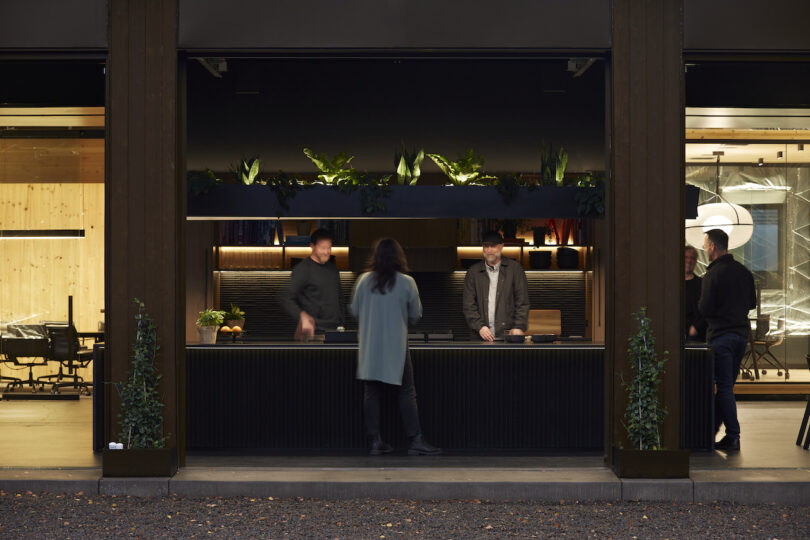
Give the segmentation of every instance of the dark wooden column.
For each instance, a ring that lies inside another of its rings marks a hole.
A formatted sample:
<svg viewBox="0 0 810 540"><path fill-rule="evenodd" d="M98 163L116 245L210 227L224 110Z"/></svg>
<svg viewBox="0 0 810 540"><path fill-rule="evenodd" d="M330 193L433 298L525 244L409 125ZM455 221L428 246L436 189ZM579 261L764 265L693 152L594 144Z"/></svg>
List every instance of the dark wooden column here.
<svg viewBox="0 0 810 540"><path fill-rule="evenodd" d="M683 263L684 125L682 41L682 0L613 0L611 148L612 174L608 192L609 241L612 255L607 274L607 420L606 448L610 459L610 447L627 439L622 420L626 404L625 393L621 385L622 377L628 381L627 338L637 329L630 315L640 307L647 306L652 322L659 354L668 349L669 357L661 393L665 405L669 411L663 430L664 445L668 448L679 448Z"/></svg>
<svg viewBox="0 0 810 540"><path fill-rule="evenodd" d="M164 405L164 422L169 446L176 446L182 435L178 412L178 366L182 360L185 337L182 313L184 309L183 265L178 254L183 241L183 198L180 193L178 114L177 0L109 0L109 42L107 116L106 265L107 374L110 381L125 380L135 334L133 297L142 300L156 323L159 350L156 362L163 377L160 390ZM120 402L116 392L111 389L106 407L107 435L117 440Z"/></svg>

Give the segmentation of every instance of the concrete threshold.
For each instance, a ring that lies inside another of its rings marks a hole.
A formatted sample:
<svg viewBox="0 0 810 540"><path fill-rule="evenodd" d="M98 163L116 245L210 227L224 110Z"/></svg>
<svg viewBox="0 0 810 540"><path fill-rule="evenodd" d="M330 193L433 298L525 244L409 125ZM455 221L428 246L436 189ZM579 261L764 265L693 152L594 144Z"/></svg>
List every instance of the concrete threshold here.
<svg viewBox="0 0 810 540"><path fill-rule="evenodd" d="M362 499L533 500L550 502L569 501L653 501L701 502L726 501L742 504L765 504L810 505L810 469L727 469L693 470L689 479L620 479L608 468L525 469L359 468L261 468L182 468L173 478L102 478L100 469L66 470L0 470L0 490L7 492L47 492L158 497L171 495L193 498L217 496L292 497L296 496L326 499Z"/></svg>

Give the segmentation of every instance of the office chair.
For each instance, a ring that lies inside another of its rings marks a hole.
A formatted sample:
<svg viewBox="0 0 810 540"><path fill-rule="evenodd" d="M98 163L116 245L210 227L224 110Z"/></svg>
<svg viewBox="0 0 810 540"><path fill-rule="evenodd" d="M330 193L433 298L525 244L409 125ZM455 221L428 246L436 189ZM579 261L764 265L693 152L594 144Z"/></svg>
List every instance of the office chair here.
<svg viewBox="0 0 810 540"><path fill-rule="evenodd" d="M785 380L789 379L789 369L786 364L778 360L770 350L773 347L780 345L784 339L784 318L777 319L777 327L773 333L770 329L770 315L760 315L756 319L752 319L756 324L755 330L750 333L749 340L749 348L743 360L741 370L744 374L743 378L752 378L759 379L759 374L767 374L767 370L762 367L776 368L778 376L782 376L784 370ZM767 362L768 366L762 366L762 361Z"/></svg>
<svg viewBox="0 0 810 540"><path fill-rule="evenodd" d="M45 329L47 333L49 342L49 358L60 363L59 373L38 377L37 382L49 382L52 386L52 393L58 393L60 388L71 387L79 391L83 391L89 395L92 384L87 382L75 372L77 368L83 368L90 364L93 358L93 353L91 349L82 348L79 343L77 331L73 325L57 324L46 324Z"/></svg>
<svg viewBox="0 0 810 540"><path fill-rule="evenodd" d="M10 383L21 383L21 379L18 378L0 374L0 384L5 381L7 381ZM7 357L3 351L3 343L1 338L0 341L0 364L7 363L14 363ZM10 384L6 386L7 390Z"/></svg>
<svg viewBox="0 0 810 540"><path fill-rule="evenodd" d="M808 422L810 419L810 395L808 395L806 408L802 420L796 443L797 446L801 445L804 450L808 450L810 447L810 429L808 429ZM806 359L808 366L808 370L810 370L810 352L806 355ZM802 445L802 440L804 437L804 442Z"/></svg>
<svg viewBox="0 0 810 540"><path fill-rule="evenodd" d="M49 360L48 347L48 340L41 325L8 325L9 334L3 336L0 340L0 346L6 358L5 362L16 366L28 368L28 379L6 377L2 379L17 379L7 383L6 390L12 390L26 386L30 386L31 392L35 392L37 386L43 389L41 384L33 378L33 366L46 366ZM20 359L29 359L24 362Z"/></svg>

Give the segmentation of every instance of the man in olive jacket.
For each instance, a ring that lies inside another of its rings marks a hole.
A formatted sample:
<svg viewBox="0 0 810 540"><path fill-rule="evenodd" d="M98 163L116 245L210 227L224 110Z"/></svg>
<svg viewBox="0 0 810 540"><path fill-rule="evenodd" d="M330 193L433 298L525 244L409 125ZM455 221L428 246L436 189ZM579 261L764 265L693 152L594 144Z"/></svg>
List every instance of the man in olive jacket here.
<svg viewBox="0 0 810 540"><path fill-rule="evenodd" d="M464 285L463 302L463 312L468 325L473 332L483 340L491 341L506 334L524 334L528 325L528 316L530 307L526 275L520 263L502 256L504 241L498 232L489 232L483 235L483 260L472 265L467 272Z"/></svg>
<svg viewBox="0 0 810 540"><path fill-rule="evenodd" d="M702 290L698 307L708 324L707 340L712 350L714 364L716 389L715 402L715 431L719 430L721 423L725 426L725 435L714 447L726 451L738 451L740 447L740 428L733 389L734 383L740 371L740 365L746 349L750 331L749 310L757 308L755 285L752 273L728 253L728 235L720 229L712 229L705 234L704 249L711 263L703 277Z"/></svg>

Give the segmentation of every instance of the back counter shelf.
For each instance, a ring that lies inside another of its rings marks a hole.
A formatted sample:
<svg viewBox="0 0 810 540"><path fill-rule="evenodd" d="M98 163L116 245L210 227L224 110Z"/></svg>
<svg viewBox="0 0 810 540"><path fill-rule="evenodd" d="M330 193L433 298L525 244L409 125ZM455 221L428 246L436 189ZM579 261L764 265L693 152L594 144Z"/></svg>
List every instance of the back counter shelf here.
<svg viewBox="0 0 810 540"><path fill-rule="evenodd" d="M482 453L489 451L540 452L602 452L604 436L604 346L580 343L520 344L452 342L410 345L422 427L431 442L451 451ZM357 344L290 343L286 342L186 346L187 382L187 448L192 451L359 452L366 448L362 414L362 383L355 379ZM688 408L683 440L687 448L708 450L712 436L711 389L705 350L686 350L685 370L698 384L686 385L683 403ZM398 448L406 447L394 394L388 396L383 406L382 435Z"/></svg>

